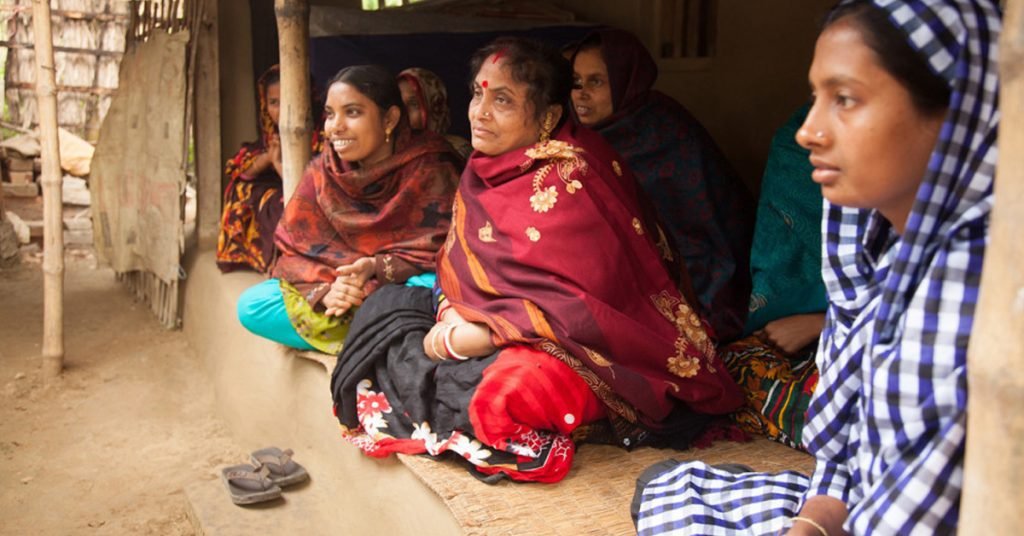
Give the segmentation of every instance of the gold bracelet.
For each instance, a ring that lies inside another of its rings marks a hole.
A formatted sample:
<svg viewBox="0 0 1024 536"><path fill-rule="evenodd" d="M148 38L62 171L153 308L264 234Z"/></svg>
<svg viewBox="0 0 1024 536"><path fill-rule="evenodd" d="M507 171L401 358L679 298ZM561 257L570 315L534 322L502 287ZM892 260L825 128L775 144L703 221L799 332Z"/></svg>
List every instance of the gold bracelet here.
<svg viewBox="0 0 1024 536"><path fill-rule="evenodd" d="M795 522L800 521L804 522L812 526L818 530L822 536L829 536L828 531L820 524L811 518L800 516L791 517L791 521Z"/></svg>

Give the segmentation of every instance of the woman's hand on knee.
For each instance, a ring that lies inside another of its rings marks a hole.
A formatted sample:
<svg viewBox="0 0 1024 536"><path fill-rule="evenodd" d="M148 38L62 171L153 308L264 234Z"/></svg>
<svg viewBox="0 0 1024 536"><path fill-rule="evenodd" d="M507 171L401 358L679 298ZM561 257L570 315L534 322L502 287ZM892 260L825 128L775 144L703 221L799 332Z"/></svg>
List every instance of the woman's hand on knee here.
<svg viewBox="0 0 1024 536"><path fill-rule="evenodd" d="M355 284L358 282L351 276L339 276L332 284L330 289L323 299L326 310L325 314L329 316L341 316L348 312L352 307L361 305L366 296L363 288L363 284Z"/></svg>
<svg viewBox="0 0 1024 536"><path fill-rule="evenodd" d="M323 299L327 315L336 316L341 316L348 312L353 306L361 306L367 295L366 283L375 274L375 261L373 257L363 257L348 265L339 266L336 270L337 276L328 293Z"/></svg>
<svg viewBox="0 0 1024 536"><path fill-rule="evenodd" d="M824 326L824 313L815 313L790 316L769 322L763 329L754 334L763 341L773 346L782 352L789 355L795 354L812 343L819 337Z"/></svg>
<svg viewBox="0 0 1024 536"><path fill-rule="evenodd" d="M350 283L361 289L365 286L366 282L374 276L376 268L376 262L374 257L363 257L350 264L337 267L336 273L340 279L349 278Z"/></svg>

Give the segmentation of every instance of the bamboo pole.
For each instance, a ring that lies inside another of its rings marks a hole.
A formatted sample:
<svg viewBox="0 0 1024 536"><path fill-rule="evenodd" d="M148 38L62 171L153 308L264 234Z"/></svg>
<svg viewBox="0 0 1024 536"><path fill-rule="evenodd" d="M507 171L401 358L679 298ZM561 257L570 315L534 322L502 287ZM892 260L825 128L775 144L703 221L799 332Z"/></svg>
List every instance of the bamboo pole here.
<svg viewBox="0 0 1024 536"><path fill-rule="evenodd" d="M40 129L40 139L42 158L42 173L40 181L43 195L44 227L44 247L42 267L44 275L44 322L42 352L44 376L51 378L59 376L63 367L64 351L63 328L63 290L64 280L62 201L62 178L59 153L54 57L52 47L52 33L49 0L33 0L33 21L36 46L35 56L36 68L36 90Z"/></svg>
<svg viewBox="0 0 1024 536"><path fill-rule="evenodd" d="M194 127L197 183L197 230L200 247L206 249L215 248L218 234L222 190L221 181L222 163L221 142L220 65L218 41L219 37L219 7L216 1L203 2L203 9L192 15L198 19L195 45L197 49L194 106L196 118Z"/></svg>
<svg viewBox="0 0 1024 536"><path fill-rule="evenodd" d="M1024 243L1020 238L1024 233L1024 0L1009 0L1000 47L1000 107L999 156L995 186L995 203L990 222L990 243L986 252L977 314L969 348L968 363L969 402L964 485L960 534L1018 534L1024 525L1024 429L1024 321Z"/></svg>
<svg viewBox="0 0 1024 536"><path fill-rule="evenodd" d="M308 47L309 43L309 0L275 0L275 11L279 33L281 106L279 128L281 138L283 177L283 196L286 204L297 186L311 155L311 130L310 75Z"/></svg>
<svg viewBox="0 0 1024 536"><path fill-rule="evenodd" d="M0 267L7 267L18 263L20 259L19 251L20 249L20 244L16 235L13 225L7 221L4 202L4 194L2 189L0 189Z"/></svg>

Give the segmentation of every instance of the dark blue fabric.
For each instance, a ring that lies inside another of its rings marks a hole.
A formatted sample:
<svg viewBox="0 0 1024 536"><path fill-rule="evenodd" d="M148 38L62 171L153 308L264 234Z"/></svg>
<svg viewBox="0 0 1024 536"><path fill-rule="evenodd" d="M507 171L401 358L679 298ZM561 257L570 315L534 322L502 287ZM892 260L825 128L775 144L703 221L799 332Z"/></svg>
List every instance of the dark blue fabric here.
<svg viewBox="0 0 1024 536"><path fill-rule="evenodd" d="M750 291L749 260L754 210L748 192L707 131L679 102L657 91L652 91L635 110L598 130L615 150L623 156L645 192L653 202L666 232L681 254L700 305L702 316L709 321L719 342L735 341L742 333L747 313Z"/></svg>

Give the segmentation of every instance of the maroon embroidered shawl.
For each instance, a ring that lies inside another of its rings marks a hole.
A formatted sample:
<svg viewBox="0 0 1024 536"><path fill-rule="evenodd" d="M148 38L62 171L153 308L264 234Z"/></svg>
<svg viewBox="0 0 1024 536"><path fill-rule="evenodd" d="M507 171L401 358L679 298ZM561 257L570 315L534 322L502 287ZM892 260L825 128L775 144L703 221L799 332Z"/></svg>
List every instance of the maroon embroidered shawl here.
<svg viewBox="0 0 1024 536"><path fill-rule="evenodd" d="M275 234L275 242L281 253L272 274L293 284L334 282L336 267L349 264L361 257L388 253L424 271L434 271L436 253L443 243L449 227L452 198L458 181L457 169L453 163L457 158L443 138L431 132L412 133L404 120L397 135L395 154L368 169L354 169L340 159L328 144L306 169L304 176L288 204Z"/></svg>
<svg viewBox="0 0 1024 536"><path fill-rule="evenodd" d="M468 319L488 323L498 346L524 342L561 358L580 373L612 411L632 422L656 429L678 401L701 413L720 414L737 409L744 398L719 359L704 324L678 289L666 267L667 245L645 201L639 200L635 180L618 155L596 133L567 123L552 141L493 157L474 153L462 177L453 212L452 231L437 261L441 288L460 314Z"/></svg>

